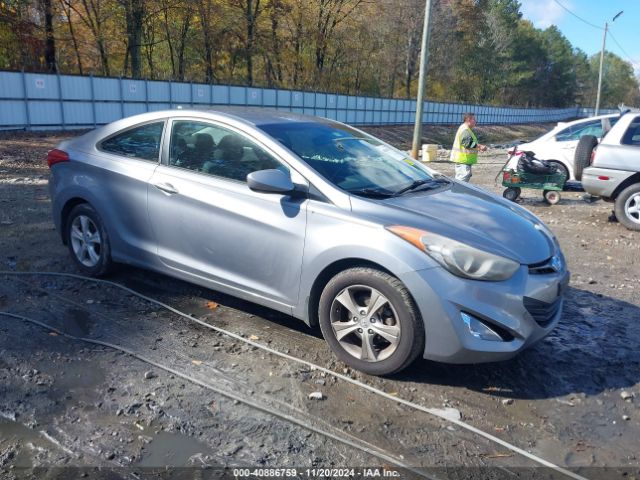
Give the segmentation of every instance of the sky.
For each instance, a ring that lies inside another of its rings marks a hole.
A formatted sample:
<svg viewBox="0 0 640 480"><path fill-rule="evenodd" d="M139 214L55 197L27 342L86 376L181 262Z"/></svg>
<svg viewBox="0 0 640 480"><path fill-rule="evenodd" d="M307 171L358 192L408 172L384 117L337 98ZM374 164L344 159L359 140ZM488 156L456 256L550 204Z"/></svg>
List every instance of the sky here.
<svg viewBox="0 0 640 480"><path fill-rule="evenodd" d="M585 51L589 55L601 52L605 21L609 23L609 31L612 35L607 35L606 49L633 63L636 73L640 75L640 30L638 22L640 18L640 0L519 0L522 5L521 9L523 17L533 22L534 26L543 29L555 24L573 46ZM625 12L612 23L613 17L620 11ZM575 15L583 19L578 19Z"/></svg>

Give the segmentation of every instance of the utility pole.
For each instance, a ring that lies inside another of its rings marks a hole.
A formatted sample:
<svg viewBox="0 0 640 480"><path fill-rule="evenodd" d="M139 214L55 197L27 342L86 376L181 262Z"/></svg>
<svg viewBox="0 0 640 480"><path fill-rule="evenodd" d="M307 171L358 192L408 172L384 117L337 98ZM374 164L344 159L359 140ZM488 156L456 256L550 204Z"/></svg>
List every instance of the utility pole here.
<svg viewBox="0 0 640 480"><path fill-rule="evenodd" d="M608 22L605 22L603 41L600 59L599 72L598 84L596 104L595 109L595 116L599 115L601 95L601 91L603 74L603 69L605 50L607 33L608 31ZM622 15L623 11L621 11L613 17L612 23L620 16Z"/></svg>
<svg viewBox="0 0 640 480"><path fill-rule="evenodd" d="M419 83L417 97L417 105L414 132L411 155L414 159L418 160L418 152L420 148L422 133L422 121L426 80L430 26L431 0L426 0L425 5L424 22L422 40L420 65L419 76Z"/></svg>
<svg viewBox="0 0 640 480"><path fill-rule="evenodd" d="M601 95L601 91L603 71L604 56L605 52L606 39L608 28L608 24L609 23L605 22L605 26L604 33L603 42L600 59L598 84L597 96L594 115L597 116L599 115Z"/></svg>

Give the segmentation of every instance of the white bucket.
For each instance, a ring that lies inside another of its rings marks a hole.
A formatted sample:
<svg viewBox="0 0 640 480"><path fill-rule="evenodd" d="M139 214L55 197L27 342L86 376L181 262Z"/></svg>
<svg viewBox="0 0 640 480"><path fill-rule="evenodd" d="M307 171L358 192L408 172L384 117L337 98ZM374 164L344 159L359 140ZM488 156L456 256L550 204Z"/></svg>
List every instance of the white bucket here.
<svg viewBox="0 0 640 480"><path fill-rule="evenodd" d="M434 144L422 144L422 162L429 162L437 160L438 146Z"/></svg>

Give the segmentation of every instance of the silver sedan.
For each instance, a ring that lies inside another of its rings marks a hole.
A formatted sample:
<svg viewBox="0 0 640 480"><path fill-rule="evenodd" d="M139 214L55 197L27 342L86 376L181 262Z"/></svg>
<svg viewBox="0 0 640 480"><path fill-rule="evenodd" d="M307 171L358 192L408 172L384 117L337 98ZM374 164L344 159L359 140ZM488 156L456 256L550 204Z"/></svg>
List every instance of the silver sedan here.
<svg viewBox="0 0 640 480"><path fill-rule="evenodd" d="M118 262L153 270L261 304L319 326L335 355L357 369L377 376L398 372L420 356L442 362L473 363L506 359L547 335L559 320L569 275L557 240L538 218L517 205L470 185L458 183L408 158L406 154L356 129L337 122L278 111L252 110L175 110L143 114L123 119L62 143L49 153L53 220L78 269L88 275L103 276Z"/></svg>

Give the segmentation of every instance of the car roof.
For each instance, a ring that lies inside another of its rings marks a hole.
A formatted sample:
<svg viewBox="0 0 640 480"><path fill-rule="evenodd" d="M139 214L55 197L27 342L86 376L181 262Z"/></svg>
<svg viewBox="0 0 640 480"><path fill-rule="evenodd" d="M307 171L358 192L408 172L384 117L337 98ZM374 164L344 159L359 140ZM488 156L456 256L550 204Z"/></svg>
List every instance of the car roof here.
<svg viewBox="0 0 640 480"><path fill-rule="evenodd" d="M604 137L600 143L601 145L614 144L619 144L624 133L627 129L634 121L634 119L640 117L640 111L628 111L620 116L620 119L611 129Z"/></svg>
<svg viewBox="0 0 640 480"><path fill-rule="evenodd" d="M621 115L618 113L612 113L614 114L609 114L587 117L578 119L570 121L564 122L558 122L557 127L564 127L568 126L587 122L595 120L599 120L607 118L611 118L616 117Z"/></svg>
<svg viewBox="0 0 640 480"><path fill-rule="evenodd" d="M219 114L238 119L256 126L271 124L298 123L322 123L326 124L337 123L331 120L319 117L270 108L256 107L245 107L222 106L218 107L188 108L180 108L158 113L167 114L167 112L170 116L197 115L204 113Z"/></svg>

